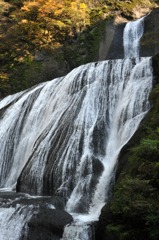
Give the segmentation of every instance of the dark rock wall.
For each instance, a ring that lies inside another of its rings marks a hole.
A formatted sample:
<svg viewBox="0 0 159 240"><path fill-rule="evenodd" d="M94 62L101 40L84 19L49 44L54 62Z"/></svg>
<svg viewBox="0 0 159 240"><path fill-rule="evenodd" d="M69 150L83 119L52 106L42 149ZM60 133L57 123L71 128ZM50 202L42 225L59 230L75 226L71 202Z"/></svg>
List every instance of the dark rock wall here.
<svg viewBox="0 0 159 240"><path fill-rule="evenodd" d="M145 20L144 29L144 34L140 41L141 47L140 52L141 50L141 56L152 56L158 53L159 53L159 8L153 10L150 14L146 16Z"/></svg>
<svg viewBox="0 0 159 240"><path fill-rule="evenodd" d="M114 59L119 59L124 58L123 39L123 31L125 26L125 22L117 23L116 22L111 20L106 23L105 33L101 40L99 50L99 60Z"/></svg>

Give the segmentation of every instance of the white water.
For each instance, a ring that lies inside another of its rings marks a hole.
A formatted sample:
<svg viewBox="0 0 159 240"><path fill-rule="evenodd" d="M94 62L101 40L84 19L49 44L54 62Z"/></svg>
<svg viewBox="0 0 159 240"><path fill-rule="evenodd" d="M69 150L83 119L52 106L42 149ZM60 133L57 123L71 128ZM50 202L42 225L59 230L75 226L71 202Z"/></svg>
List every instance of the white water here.
<svg viewBox="0 0 159 240"><path fill-rule="evenodd" d="M67 211L73 214L75 211L75 219L79 219L83 221L88 221L97 220L100 213L101 208L105 203L108 197L109 187L113 177L118 155L121 149L129 140L132 136L136 130L140 122L143 118L149 108L148 97L151 89L152 83L152 79L151 62L150 58L145 58L140 61L137 59L137 64L133 66L131 59L122 60L118 60L114 62L112 71L110 75L113 77L110 80L109 90L110 90L109 97L111 93L111 98L108 103L109 107L109 120L108 139L105 146L106 152L105 156L101 160L104 166L104 170L95 189L94 194L91 200L91 205L89 206L88 215L77 215L75 210L82 198L87 196L87 192L82 196L80 191L88 186L89 182L88 178L80 178L76 185L66 206ZM120 72L120 76L114 76L119 72ZM89 152L89 148L86 150Z"/></svg>
<svg viewBox="0 0 159 240"><path fill-rule="evenodd" d="M27 223L31 217L32 215L33 206L23 207L22 207L19 205L17 205L14 209L13 207L7 208L0 208L0 240L17 240L21 239L23 233L24 233L24 235L27 231ZM22 229L23 231L22 233Z"/></svg>
<svg viewBox="0 0 159 240"><path fill-rule="evenodd" d="M32 89L6 98L0 102L1 117L0 122L0 143L1 147L0 162L0 186L4 189L12 189L20 175L20 180L19 187L21 191L39 195L46 193L51 195L57 192L62 193L67 199L66 210L72 214L77 222L67 226L62 240L91 240L90 226L86 224L82 225L81 222L88 222L97 220L102 207L108 199L108 195L110 183L113 181L118 155L121 149L129 140L137 129L139 124L149 109L149 104L148 99L152 84L151 58L138 58L139 54L139 40L142 34L141 23L144 20L140 20L134 23L127 24L124 34L126 58L118 60L106 61L84 65L74 70L65 77L56 79L47 83L44 83ZM14 209L4 209L0 208L0 217L2 220L0 227L4 230L0 232L1 240L13 240L9 237L14 235L14 240L19 240L20 233L25 225L25 219L22 214L22 219L18 220L18 215ZM134 43L132 44L136 59L131 59L132 50L128 46L133 37ZM17 225L17 236L11 226L13 225L14 218ZM12 229L8 232L7 238L4 237L8 229ZM26 218L27 222L30 217L30 211ZM130 49L131 55L127 50Z"/></svg>
<svg viewBox="0 0 159 240"><path fill-rule="evenodd" d="M143 34L144 30L144 17L142 17L142 18L135 21L130 22L126 24L126 26L124 30L124 37L123 35L124 41L124 54L125 58L132 57L139 57L140 44L140 40Z"/></svg>
<svg viewBox="0 0 159 240"><path fill-rule="evenodd" d="M73 223L73 224L66 226L65 229L63 236L64 237L60 240L72 240L70 239L79 240L94 240L95 238L94 239L94 234L93 229L91 225L87 225L83 223L84 224L80 223Z"/></svg>
<svg viewBox="0 0 159 240"><path fill-rule="evenodd" d="M73 214L74 218L77 222L76 230L78 233L78 222L84 222L88 223L97 220L100 213L101 209L108 199L108 196L110 185L114 180L115 170L119 153L122 148L129 140L135 132L149 107L148 98L152 85L152 75L151 62L150 58L139 58L139 54L140 38L142 37L144 24L144 17L134 22L129 22L124 29L124 34L123 38L125 59L121 67L119 59L115 65L111 75L116 81L109 85L113 94L108 96L112 110L110 114L111 118L110 122L108 140L106 147L106 154L102 161L103 161L104 169L103 173L100 178L95 190L89 209L89 214ZM74 206L78 200L78 191L75 189L70 198L67 204L67 210L72 211ZM81 230L81 238L75 237L65 238L65 234L69 233L71 226L65 228L63 240L72 239L83 239L86 233ZM133 66L130 58L135 56L135 66ZM91 240L90 235L85 240Z"/></svg>

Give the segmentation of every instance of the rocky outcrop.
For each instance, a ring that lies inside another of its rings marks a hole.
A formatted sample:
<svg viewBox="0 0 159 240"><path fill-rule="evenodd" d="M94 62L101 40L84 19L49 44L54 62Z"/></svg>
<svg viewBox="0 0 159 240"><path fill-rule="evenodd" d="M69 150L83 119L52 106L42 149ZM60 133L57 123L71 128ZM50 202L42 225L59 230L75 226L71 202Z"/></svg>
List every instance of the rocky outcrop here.
<svg viewBox="0 0 159 240"><path fill-rule="evenodd" d="M28 224L28 229L27 240L52 240L58 240L62 237L63 231L65 226L73 221L73 219L70 214L69 214L66 212L61 210L51 209L42 209L42 207L38 213L33 215Z"/></svg>

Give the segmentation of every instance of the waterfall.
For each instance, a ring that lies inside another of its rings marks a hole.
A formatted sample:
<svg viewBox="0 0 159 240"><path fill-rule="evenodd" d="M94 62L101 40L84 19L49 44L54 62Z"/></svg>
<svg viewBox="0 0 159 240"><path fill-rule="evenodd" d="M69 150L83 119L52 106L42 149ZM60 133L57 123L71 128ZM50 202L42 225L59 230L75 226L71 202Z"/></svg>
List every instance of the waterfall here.
<svg viewBox="0 0 159 240"><path fill-rule="evenodd" d="M96 92L99 86L102 94L106 96L105 102L98 104L98 106L102 106L102 111L100 111L95 119L95 123L93 125L93 129L91 129L90 137L93 138L93 131L97 130L100 135L97 141L101 141L104 151L101 155L97 148L97 153L91 150L91 146L87 146L86 144L90 144L90 140L88 139L85 144L86 152L82 155L79 171L78 181L76 181L76 185L67 203L66 208L69 212L76 212L81 204L86 206L88 205L87 212L89 212L88 219L91 220L95 220L98 218L101 208L104 204L108 196L109 185L112 179L112 174L115 168L117 157L121 149L129 140L136 130L141 120L149 108L148 98L151 87L151 83L152 77L149 58L140 60L136 58L136 61L131 59L109 61L105 64L109 65L103 67L103 71L106 70L106 75L104 81L109 80L109 84L105 82L105 90L104 87L104 82L99 82L95 88ZM92 158L94 155L96 158L96 167L98 167L97 162L102 163L103 170L95 187L96 190L90 195L90 189L89 189L94 172ZM89 162L88 176L83 175L83 171L86 171L87 161ZM95 104L101 96L98 91L94 98ZM102 130L100 130L101 120L96 120L98 117L103 118ZM102 144L102 138L104 134L104 141ZM91 111L93 108L93 104L91 104ZM107 127L104 130L103 125ZM91 205L87 203L88 199ZM94 95L93 91L90 93ZM108 71L108 66L110 70Z"/></svg>
<svg viewBox="0 0 159 240"><path fill-rule="evenodd" d="M1 191L11 191L15 190L33 195L60 195L66 201L65 210L71 213L77 223L67 226L62 240L72 239L76 240L80 239L85 240L91 239L91 228L87 223L97 220L102 207L109 197L109 189L110 185L113 181L119 153L122 148L130 139L137 129L141 121L149 109L148 97L152 86L152 79L151 58L139 58L139 41L142 34L143 19L128 24L125 26L124 37L125 59L113 60L91 63L78 67L65 76L39 85L17 94L7 97L0 102L0 143L1 147L0 162L0 183ZM17 233L14 237L14 240L19 240L22 229L27 235L27 227L26 223L32 216L31 210L26 211L21 205L20 210L16 208L0 208L0 218L3 220L0 226L4 230L0 234L0 240L9 240L13 238L5 238L6 229L11 225L10 219L15 219L18 228ZM19 223L18 216L20 211L22 214L22 219ZM133 43L130 49L130 43L133 38ZM15 235L12 229L11 234ZM24 218L26 212L28 212Z"/></svg>
<svg viewBox="0 0 159 240"><path fill-rule="evenodd" d="M139 57L140 43L140 38L142 37L144 30L144 18L146 17L142 17L142 18L135 21L130 22L126 24L126 26L124 30L124 37L123 35L124 41L124 55L126 58L131 57Z"/></svg>
<svg viewBox="0 0 159 240"><path fill-rule="evenodd" d="M107 141L105 147L105 154L101 160L104 166L103 171L95 187L94 193L91 199L91 203L89 207L88 214L80 214L73 213L77 222L76 233L78 233L79 229L78 222L84 222L88 223L97 220L101 209L107 201L109 197L109 193L110 185L114 180L118 156L122 147L126 144L136 131L141 121L149 109L148 97L152 87L152 79L151 58L139 58L139 53L140 39L144 31L144 17L139 20L127 23L125 28L123 38L124 52L125 60L117 60L112 63L112 67L110 75L107 79L109 79L109 86L110 92L106 92L109 97L107 103L109 111L109 124L107 125ZM79 183L80 187L78 191L78 184L72 194L66 206L68 211L75 212L76 206L79 199L81 200L80 192L83 187L83 183ZM86 235L82 233L84 228L80 231L81 235L81 238L79 238L75 235L67 237L67 233L71 231L72 224L71 226L66 227L62 240L72 239L82 239L90 240L94 239L93 234L84 238Z"/></svg>

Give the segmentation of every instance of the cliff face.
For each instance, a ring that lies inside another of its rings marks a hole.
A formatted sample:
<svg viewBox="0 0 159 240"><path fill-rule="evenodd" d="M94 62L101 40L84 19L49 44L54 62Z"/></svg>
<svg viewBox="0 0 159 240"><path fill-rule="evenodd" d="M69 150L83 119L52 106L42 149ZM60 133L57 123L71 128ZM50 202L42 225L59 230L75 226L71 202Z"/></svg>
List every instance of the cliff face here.
<svg viewBox="0 0 159 240"><path fill-rule="evenodd" d="M124 58L123 39L123 31L127 20L124 18L118 16L113 20L111 20L107 22L106 23L104 34L99 45L99 60L113 59L117 59Z"/></svg>
<svg viewBox="0 0 159 240"><path fill-rule="evenodd" d="M145 29L144 34L141 40L141 55L144 56L153 56L158 53L159 53L159 37L158 39L159 33L159 8L154 10L145 18Z"/></svg>

